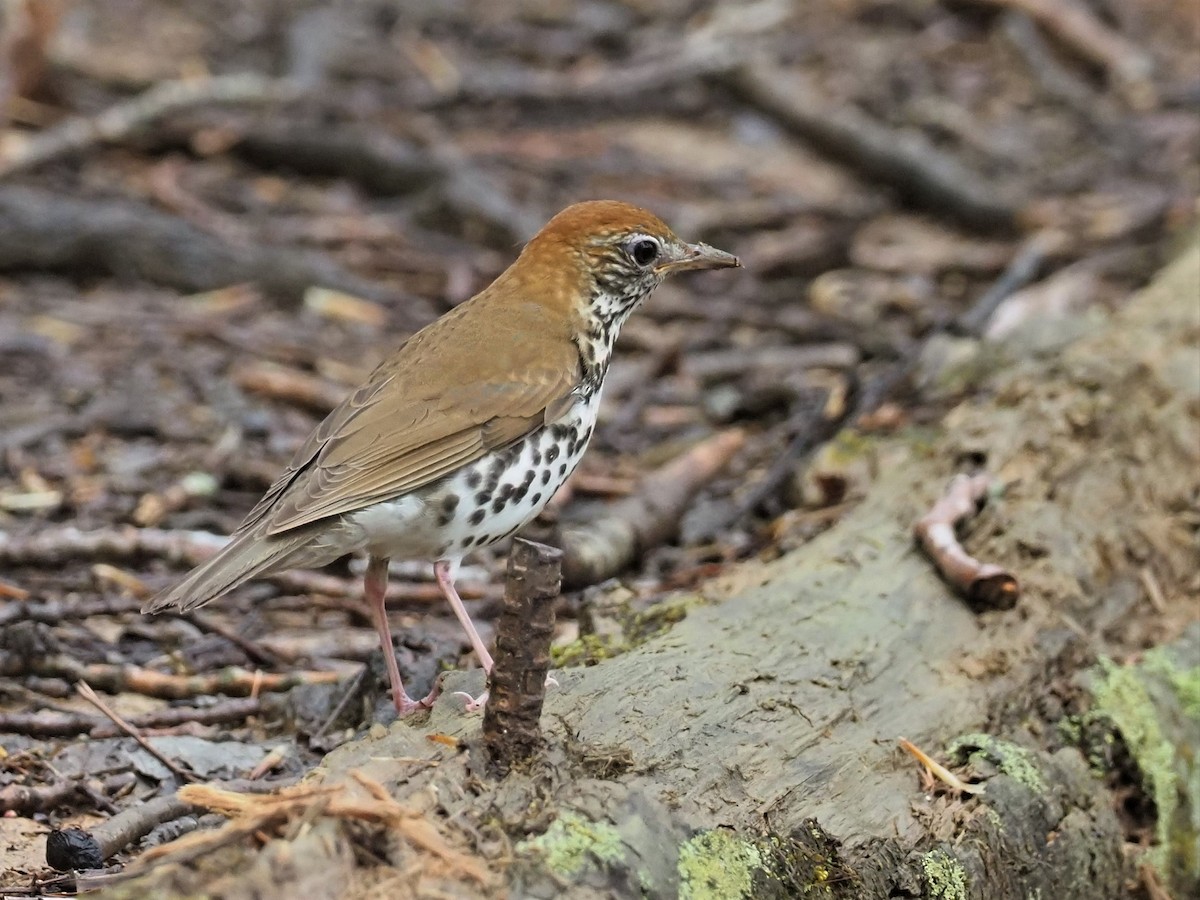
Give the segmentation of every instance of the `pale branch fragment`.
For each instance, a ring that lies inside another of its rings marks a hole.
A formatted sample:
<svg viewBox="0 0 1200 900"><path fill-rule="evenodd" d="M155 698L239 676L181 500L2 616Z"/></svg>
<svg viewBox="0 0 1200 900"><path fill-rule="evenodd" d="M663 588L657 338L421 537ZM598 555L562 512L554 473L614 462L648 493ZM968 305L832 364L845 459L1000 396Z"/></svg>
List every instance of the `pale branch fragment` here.
<svg viewBox="0 0 1200 900"><path fill-rule="evenodd" d="M87 199L45 190L12 185L0 187L0 219L8 226L0 230L0 270L25 270L79 272L108 272L121 277L135 277L190 293L209 291L242 283L254 283L269 295L297 302L311 286L321 286L400 308L412 315L414 325L433 317L430 304L351 273L325 254L262 244L234 244L141 202L116 199Z"/></svg>
<svg viewBox="0 0 1200 900"><path fill-rule="evenodd" d="M299 685L336 683L339 679L338 672L307 671L268 673L232 667L209 673L190 675L177 675L162 673L136 666L101 663L84 663L64 653L31 656L0 650L0 676L11 677L32 675L76 681L82 680L107 693L133 692L159 698L176 700L214 694L247 697L257 693L286 691Z"/></svg>
<svg viewBox="0 0 1200 900"><path fill-rule="evenodd" d="M118 736L124 732L106 717L71 711L43 710L37 712L20 712L0 713L0 733L18 733L37 738L49 738L85 734L93 740ZM209 725L240 721L253 716L261 715L266 704L262 697L230 699L213 705L201 707L171 707L128 718L126 722L138 729L156 731L190 725Z"/></svg>
<svg viewBox="0 0 1200 900"><path fill-rule="evenodd" d="M596 583L617 574L649 549L667 541L673 536L692 496L723 469L744 444L745 432L736 428L720 432L644 478L637 493L613 505L608 513L583 526L565 529L562 536L564 587L578 587Z"/></svg>
<svg viewBox="0 0 1200 900"><path fill-rule="evenodd" d="M913 526L914 536L947 582L966 598L969 604L978 611L991 609L1008 610L1016 606L1020 593L1018 581L1012 574L997 565L982 563L970 556L959 541L955 532L956 525L977 513L979 507L986 499L992 478L984 474L970 476L959 474L951 482L944 496Z"/></svg>
<svg viewBox="0 0 1200 900"><path fill-rule="evenodd" d="M6 159L0 159L0 180L100 144L118 142L168 114L209 105L264 105L284 103L297 99L305 93L298 84L285 80L249 74L237 74L204 79L168 81L156 85L137 97L114 105L95 116L71 118L38 135Z"/></svg>
<svg viewBox="0 0 1200 900"><path fill-rule="evenodd" d="M749 102L819 148L874 179L886 183L918 205L950 215L975 228L1013 230L1021 204L936 146L914 129L896 129L875 120L856 108L834 104L823 98L800 74L764 64L741 66L730 78L732 85Z"/></svg>
<svg viewBox="0 0 1200 900"><path fill-rule="evenodd" d="M1060 42L1088 61L1104 69L1113 85L1134 108L1140 110L1153 109L1158 103L1157 91L1152 81L1154 62L1150 55L1102 22L1087 5L1079 0L975 0L985 5L996 6L1025 13Z"/></svg>
<svg viewBox="0 0 1200 900"><path fill-rule="evenodd" d="M509 554L506 590L497 626L493 666L489 679L489 695L482 723L483 740L493 766L503 775L515 764L533 755L542 745L540 720L545 694L546 677L550 667L550 647L554 626L553 602L561 588L562 551L517 537Z"/></svg>
<svg viewBox="0 0 1200 900"><path fill-rule="evenodd" d="M11 812L18 814L49 811L54 809L68 800L73 798L81 791L82 785L75 780L57 780L49 783L33 785L9 784L0 787L0 814Z"/></svg>
<svg viewBox="0 0 1200 900"><path fill-rule="evenodd" d="M179 568L190 568L203 562L227 543L229 538L207 532L121 526L87 531L70 526L44 528L31 535L17 535L0 532L0 565L6 568L27 567L52 567L81 560L112 560L130 563L149 558L157 558ZM18 601L5 603L0 609L0 626L24 620L53 624L64 619L76 619L96 615L114 615L140 609L143 601L136 598L115 596L80 600L71 603ZM265 578L288 592L320 594L331 597L358 598L362 593L361 580L347 580L313 571L298 570L273 574ZM435 583L393 582L389 588L389 602L440 603L444 599ZM488 584L465 582L458 588L463 599L483 599L495 596Z"/></svg>
<svg viewBox="0 0 1200 900"><path fill-rule="evenodd" d="M953 791L970 794L982 794L986 790L984 785L965 782L952 772L931 757L906 738L901 737L898 740L899 746L919 761L924 768L927 777L931 779L935 777L944 783Z"/></svg>
<svg viewBox="0 0 1200 900"><path fill-rule="evenodd" d="M345 399L348 389L332 382L327 379L277 364L264 362L248 362L236 367L232 374L232 380L242 389L254 394L281 401L324 415Z"/></svg>
<svg viewBox="0 0 1200 900"><path fill-rule="evenodd" d="M350 796L345 784L329 787L297 786L272 795L258 796L216 785L188 785L178 792L179 800L229 816L231 821L217 831L196 833L147 851L134 866L139 873L161 862L187 862L229 843L260 832L271 833L293 819L312 821L319 817L360 821L383 826L417 848L436 856L456 871L484 885L493 880L482 862L452 846L424 814L401 804L387 793L385 788L359 772L352 772L353 777L369 796Z"/></svg>

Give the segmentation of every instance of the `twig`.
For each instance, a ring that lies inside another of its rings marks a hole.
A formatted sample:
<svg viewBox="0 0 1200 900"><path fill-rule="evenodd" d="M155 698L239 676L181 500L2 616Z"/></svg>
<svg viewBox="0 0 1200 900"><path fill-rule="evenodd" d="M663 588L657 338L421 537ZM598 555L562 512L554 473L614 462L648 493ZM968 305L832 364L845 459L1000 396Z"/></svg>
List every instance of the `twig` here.
<svg viewBox="0 0 1200 900"><path fill-rule="evenodd" d="M612 577L648 550L670 539L678 527L679 520L692 496L723 469L744 444L745 434L741 429L731 429L719 433L644 478L638 493L613 505L608 513L585 526L563 530L563 585L570 587L584 586Z"/></svg>
<svg viewBox="0 0 1200 900"><path fill-rule="evenodd" d="M133 805L96 826L85 831L78 829L51 832L47 839L47 863L59 871L95 867L81 864L80 854L88 854L87 861L98 860L103 863L165 822L204 811L204 807L183 800L176 793ZM292 784L297 778L287 777L266 782L257 782L242 780L224 783L224 789L267 793Z"/></svg>
<svg viewBox="0 0 1200 900"><path fill-rule="evenodd" d="M86 682L81 681L76 684L77 690L81 696L104 714L120 729L133 739L155 758L161 762L174 774L184 782L196 782L200 777L188 768L177 763L159 751L142 736L139 731L127 722L104 702Z"/></svg>
<svg viewBox="0 0 1200 900"><path fill-rule="evenodd" d="M324 415L344 400L350 390L324 378L273 363L259 362L249 362L236 367L232 374L233 381L244 390L272 399L282 401Z"/></svg>
<svg viewBox="0 0 1200 900"><path fill-rule="evenodd" d="M545 680L550 667L550 647L554 626L553 600L559 595L562 579L562 551L520 538L513 541L508 562L506 590L496 632L494 664L489 679L490 696L485 708L482 727L483 739L493 766L501 774L534 754L542 745L540 722L545 693Z"/></svg>
<svg viewBox="0 0 1200 900"><path fill-rule="evenodd" d="M419 812L404 806L388 795L384 788L361 773L353 772L353 778L371 794L368 799L346 796L346 786L321 787L299 786L266 796L257 796L210 785L189 785L179 789L180 800L230 816L232 820L216 831L192 834L166 845L151 849L141 856L135 866L140 871L160 860L183 863L195 859L222 846L258 832L278 829L294 818L312 814L314 804L321 807L317 812L320 816L363 821L384 825L417 847L437 856L458 872L484 885L493 881L487 869L480 861L453 848L430 822Z"/></svg>
<svg viewBox="0 0 1200 900"><path fill-rule="evenodd" d="M1149 110L1158 104L1157 92L1151 79L1154 68L1153 58L1126 38L1106 25L1080 0L976 0L983 4L1016 10L1025 13L1060 41L1085 59L1105 69L1113 85L1136 110Z"/></svg>
<svg viewBox="0 0 1200 900"><path fill-rule="evenodd" d="M785 434L792 434L788 444L775 459L765 475L750 487L726 515L716 517L706 526L705 537L713 538L759 508L770 498L777 495L781 488L812 449L831 437L847 423L853 424L864 412L874 409L883 398L879 396L877 401L867 399L861 390L853 413L830 417L825 414L825 401L816 406L810 402L798 403L784 426Z"/></svg>
<svg viewBox="0 0 1200 900"><path fill-rule="evenodd" d="M0 787L0 813L14 812L21 815L33 812L49 812L73 797L81 790L81 786L76 780L64 780L29 786L17 784L10 784Z"/></svg>
<svg viewBox="0 0 1200 900"><path fill-rule="evenodd" d="M239 667L229 667L215 672L192 675L171 675L136 666L99 663L84 663L66 654L58 653L31 656L0 650L0 675L9 677L31 675L85 682L109 693L132 692L165 699L182 699L211 694L223 694L231 696L248 696L255 687L261 692L283 692L300 685L333 683L339 680L339 673L322 671L278 673L251 672Z"/></svg>
<svg viewBox="0 0 1200 900"><path fill-rule="evenodd" d="M1095 122L1103 116L1098 110L1097 93L1094 89L1062 63L1048 44L1034 21L1027 14L1011 10L1002 17L1002 28L1005 35L1020 55L1036 80L1049 95L1068 104L1089 121Z"/></svg>
<svg viewBox="0 0 1200 900"><path fill-rule="evenodd" d="M178 617L193 624L202 631L218 635L240 649L253 663L278 668L284 666L284 660L271 650L245 637L232 628L226 627L207 614L195 610L180 614Z"/></svg>
<svg viewBox="0 0 1200 900"><path fill-rule="evenodd" d="M842 371L854 368L861 361L862 353L854 345L842 342L825 342L820 344L788 345L776 347L756 347L752 349L739 349L715 350L689 354L681 365L682 372L706 385L744 374L749 370L773 370L791 372L812 368L826 368Z"/></svg>
<svg viewBox="0 0 1200 900"><path fill-rule="evenodd" d="M368 666L363 666L345 687L342 695L322 724L311 736L311 741L318 740L333 726L354 696L358 695L368 672Z"/></svg>
<svg viewBox="0 0 1200 900"><path fill-rule="evenodd" d="M976 514L978 505L986 499L992 480L986 475L967 476L960 474L953 478L944 496L913 526L914 535L944 578L978 611L989 609L1011 610L1019 600L1020 591L1017 579L998 565L981 563L966 552L955 534L955 525Z"/></svg>
<svg viewBox="0 0 1200 900"><path fill-rule="evenodd" d="M985 787L981 784L973 784L962 781L959 777L937 762L905 738L901 737L898 741L899 745L917 759L924 767L929 776L936 777L955 791L975 795L984 793Z"/></svg>
<svg viewBox="0 0 1200 900"><path fill-rule="evenodd" d="M835 105L823 99L800 74L761 64L740 67L732 78L733 85L748 101L842 162L856 167L868 176L891 185L918 205L955 216L969 226L986 229L1012 229L1015 225L1020 204L989 185L986 179L930 143L921 133L911 129L899 130L881 124L855 108Z"/></svg>
<svg viewBox="0 0 1200 900"><path fill-rule="evenodd" d="M94 740L118 735L122 731L107 718L76 712L43 710L35 713L16 712L0 714L0 733L18 733L40 738L61 737L85 733ZM234 698L210 706L198 707L172 707L133 717L127 720L130 725L142 730L157 730L174 728L183 725L211 725L243 720L263 713L264 701L260 698Z"/></svg>
<svg viewBox="0 0 1200 900"><path fill-rule="evenodd" d="M168 114L212 104L272 104L293 101L303 95L303 90L294 82L248 74L238 74L201 80L171 81L158 84L137 97L110 107L96 116L72 118L42 133L6 160L0 160L0 180L100 144L119 141Z"/></svg>
<svg viewBox="0 0 1200 900"><path fill-rule="evenodd" d="M322 286L400 308L416 322L432 318L432 305L351 273L330 257L314 250L301 251L261 244L233 244L146 204L127 200L83 198L40 189L12 185L0 187L0 220L7 226L0 230L0 269L81 272L107 271L125 277L133 276L191 293L208 291L240 283L254 283L269 295L297 302L311 286Z"/></svg>
<svg viewBox="0 0 1200 900"><path fill-rule="evenodd" d="M983 334L992 316L1003 301L1034 279L1047 257L1060 243L1060 239L1048 231L1039 231L1024 242L1002 274L975 302L972 307L956 319L950 326L950 330L961 335L978 337Z"/></svg>

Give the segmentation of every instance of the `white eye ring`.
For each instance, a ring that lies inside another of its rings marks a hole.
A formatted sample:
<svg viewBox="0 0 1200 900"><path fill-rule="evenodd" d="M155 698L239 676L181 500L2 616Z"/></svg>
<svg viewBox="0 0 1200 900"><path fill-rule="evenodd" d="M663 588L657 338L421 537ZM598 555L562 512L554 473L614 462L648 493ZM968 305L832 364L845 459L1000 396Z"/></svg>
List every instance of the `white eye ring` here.
<svg viewBox="0 0 1200 900"><path fill-rule="evenodd" d="M644 268L650 266L659 258L661 251L661 245L659 241L649 236L640 235L631 239L626 245L626 252L635 264Z"/></svg>

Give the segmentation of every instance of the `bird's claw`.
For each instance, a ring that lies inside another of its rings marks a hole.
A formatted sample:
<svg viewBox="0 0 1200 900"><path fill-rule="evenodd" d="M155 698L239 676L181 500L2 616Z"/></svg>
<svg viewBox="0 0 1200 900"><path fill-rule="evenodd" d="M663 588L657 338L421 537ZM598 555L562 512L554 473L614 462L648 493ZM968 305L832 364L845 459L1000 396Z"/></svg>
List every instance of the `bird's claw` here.
<svg viewBox="0 0 1200 900"><path fill-rule="evenodd" d="M484 708L490 694L487 690L477 698L466 692L455 692L454 696L463 698L465 702L465 710L468 712L475 712Z"/></svg>
<svg viewBox="0 0 1200 900"><path fill-rule="evenodd" d="M473 697L469 692L455 692L454 696L462 698L465 702L465 710L468 712L475 712L484 708L489 697L489 691L486 691L477 698ZM560 683L551 675L547 675L545 682L545 687L558 687Z"/></svg>

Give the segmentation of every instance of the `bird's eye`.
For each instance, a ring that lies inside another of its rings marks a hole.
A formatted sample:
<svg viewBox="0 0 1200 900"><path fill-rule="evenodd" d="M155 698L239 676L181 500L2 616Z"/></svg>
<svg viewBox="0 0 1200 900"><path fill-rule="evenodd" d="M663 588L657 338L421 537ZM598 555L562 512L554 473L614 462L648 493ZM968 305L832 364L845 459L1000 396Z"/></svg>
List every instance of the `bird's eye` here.
<svg viewBox="0 0 1200 900"><path fill-rule="evenodd" d="M659 242L651 238L644 237L633 240L628 246L628 252L633 261L638 265L644 267L654 262L659 257L660 249Z"/></svg>

